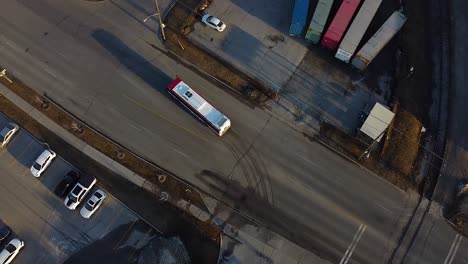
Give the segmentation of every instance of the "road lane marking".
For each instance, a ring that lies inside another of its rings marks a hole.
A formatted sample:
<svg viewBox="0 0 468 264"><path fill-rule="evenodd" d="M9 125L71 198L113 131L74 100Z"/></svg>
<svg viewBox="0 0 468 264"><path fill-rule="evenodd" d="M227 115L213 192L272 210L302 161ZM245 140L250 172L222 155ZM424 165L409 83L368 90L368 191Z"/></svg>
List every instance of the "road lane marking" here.
<svg viewBox="0 0 468 264"><path fill-rule="evenodd" d="M130 260L135 253L139 248L137 246L141 241L145 242L146 236L147 238L149 234L152 230L152 229L150 226L147 232L146 231L144 237L135 244L135 247L133 251L130 255L127 260L130 261Z"/></svg>
<svg viewBox="0 0 468 264"><path fill-rule="evenodd" d="M36 177L36 182L34 184L34 188L37 188L40 182L41 182L38 177L37 179Z"/></svg>
<svg viewBox="0 0 468 264"><path fill-rule="evenodd" d="M148 111L154 116L166 121L167 122L181 129L198 138L206 142L208 142L208 140L206 139L194 132L189 129L182 126L169 119L158 113L157 113L149 107L141 103L125 94L122 95L131 102L140 107Z"/></svg>
<svg viewBox="0 0 468 264"><path fill-rule="evenodd" d="M189 158L189 156L180 151L176 149L174 149L175 152L187 158Z"/></svg>
<svg viewBox="0 0 468 264"><path fill-rule="evenodd" d="M7 151L7 147L4 147L0 152L0 157L2 157Z"/></svg>
<svg viewBox="0 0 468 264"><path fill-rule="evenodd" d="M132 228L134 225L139 219L140 218L136 218L129 227L124 234L120 239L118 242L119 243L116 243L113 249L116 250L116 249L120 243L125 237Z"/></svg>
<svg viewBox="0 0 468 264"><path fill-rule="evenodd" d="M25 168L25 169L21 176L24 177L30 169L29 168Z"/></svg>
<svg viewBox="0 0 468 264"><path fill-rule="evenodd" d="M340 262L340 264L345 264L348 262L352 255L355 249L357 244L361 238L367 227L367 226L363 224L362 223L355 234L351 243L348 247L345 253Z"/></svg>
<svg viewBox="0 0 468 264"><path fill-rule="evenodd" d="M51 71L51 69L46 68L45 71L55 78L58 79L56 75Z"/></svg>
<svg viewBox="0 0 468 264"><path fill-rule="evenodd" d="M58 51L56 51L56 53L66 59L68 59L64 54Z"/></svg>
<svg viewBox="0 0 468 264"><path fill-rule="evenodd" d="M461 242L462 238L463 237L459 234L457 234L452 244L448 254L444 262L444 264L451 264L457 252Z"/></svg>
<svg viewBox="0 0 468 264"><path fill-rule="evenodd" d="M16 164L17 161L18 163L18 160L26 151L31 146L34 141L35 140L31 140L31 141L27 146L20 154L19 156L15 158L16 157L12 157L15 159L10 163L10 167L11 167Z"/></svg>
<svg viewBox="0 0 468 264"><path fill-rule="evenodd" d="M317 168L322 169L322 168L315 163L307 159L300 155L297 155L297 156L306 162Z"/></svg>
<svg viewBox="0 0 468 264"><path fill-rule="evenodd" d="M37 264L38 264L42 262L47 255L46 254L42 254L40 258L34 263Z"/></svg>
<svg viewBox="0 0 468 264"><path fill-rule="evenodd" d="M120 216L122 213L124 208L121 208L120 211L119 211L111 222L107 227L100 238L101 239L105 236L110 228L116 221Z"/></svg>
<svg viewBox="0 0 468 264"><path fill-rule="evenodd" d="M141 131L141 128L138 127L130 123L128 123L128 125L134 128L139 131Z"/></svg>

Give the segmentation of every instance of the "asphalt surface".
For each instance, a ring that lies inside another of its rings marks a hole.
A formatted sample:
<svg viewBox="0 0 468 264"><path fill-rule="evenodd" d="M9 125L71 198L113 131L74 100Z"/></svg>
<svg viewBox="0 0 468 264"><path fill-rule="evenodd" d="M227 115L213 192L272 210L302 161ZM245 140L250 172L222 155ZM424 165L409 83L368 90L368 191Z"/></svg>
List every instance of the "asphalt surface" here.
<svg viewBox="0 0 468 264"><path fill-rule="evenodd" d="M12 234L6 239L6 243L15 236L24 241L25 246L15 258L14 263L102 263L103 259L114 263L153 263L145 259L147 255L156 254L157 250L152 250L151 244L160 237L160 233L143 221L124 205L115 199L109 193L105 201L89 220L82 218L79 211L90 196L99 187L95 186L76 210L72 211L64 206L63 199L56 196L53 192L55 187L66 173L74 168L70 163L60 157L60 152L40 178L33 177L29 171L30 167L36 158L47 146L34 138L27 132L21 128L6 147L0 150L0 168L2 172L0 179L0 219L12 229ZM11 121L4 116L0 114L0 127Z"/></svg>
<svg viewBox="0 0 468 264"><path fill-rule="evenodd" d="M284 10L293 10L294 1L273 1L264 0L250 1L222 0L213 2L204 12L217 17L226 23L227 27L222 33L216 32L204 24L198 22L194 26L194 31L189 34L188 38L205 47L243 71L254 77L270 88L278 92L286 85L308 51L308 44L305 39L289 37L288 33L289 29L289 14Z"/></svg>
<svg viewBox="0 0 468 264"><path fill-rule="evenodd" d="M162 47L155 35L155 19L145 25L141 21L155 10L150 0L143 4L136 1L76 2L26 0L3 3L0 12L0 64L39 91L43 91L88 123L138 153L150 159L204 190L256 217L281 234L320 255L336 262L349 257L349 263L382 263L390 254L415 203L415 197L398 189L293 130L261 109L252 108L193 73L147 43ZM232 119L233 129L220 139L167 95L166 87L177 74ZM344 255L348 248L353 248L352 255ZM168 3L161 1L162 10Z"/></svg>
<svg viewBox="0 0 468 264"><path fill-rule="evenodd" d="M468 98L468 92L466 88L466 74L468 54L466 49L467 43L466 36L468 33L468 21L462 10L468 8L468 3L464 1L457 1L452 1L451 10L451 30L450 38L451 43L450 69L451 69L449 97L449 119L447 132L446 161L447 168L444 169L443 179L446 183L439 188L448 193L454 190L457 183L457 179L468 179L468 141L467 137L468 131L468 123L466 118L462 118L466 115L466 98ZM450 196L444 198L448 200Z"/></svg>
<svg viewBox="0 0 468 264"><path fill-rule="evenodd" d="M286 10L293 10L294 1L278 0L273 2L268 0L245 1L231 0L219 0L213 2L204 12L218 17L227 24L227 28L221 34L202 23L195 23L193 31L186 37L191 41L215 54L219 57L229 62L242 71L254 77L268 87L277 91L280 99L268 102L271 111L292 123L308 133L317 134L320 129L320 122L325 118L335 126L349 133L353 133L360 124L359 117L366 106L372 106L377 102L385 104L385 96L376 94L374 89L387 90L382 87L383 81L376 85L366 85L364 81L366 77L353 71L352 67L334 58L334 53L324 50L300 37L289 37L290 15ZM389 73L379 73L370 74L375 78L383 80L390 78ZM373 24L382 24L378 19L374 19ZM377 14L376 18L382 15L386 18L390 15ZM384 6L378 10L390 10ZM386 48L385 53L391 52ZM311 1L311 7L315 1Z"/></svg>
<svg viewBox="0 0 468 264"><path fill-rule="evenodd" d="M449 88L448 109L449 122L448 122L445 161L436 187L435 194L436 200L449 210L461 180L467 181L468 159L467 145L468 125L466 118L466 98L468 98L468 92L466 88L466 74L468 55L467 48L468 21L464 10L468 9L468 2L459 0L450 1L449 8L450 17L448 22L451 32L443 32L449 36L450 46L450 57L445 59L450 66L450 76L447 76L447 82L439 85ZM422 220L418 234L413 239L412 246L405 259L405 263L468 263L468 240L463 236L459 234L444 220L440 216L442 212L430 213ZM446 4L444 1L439 4Z"/></svg>
<svg viewBox="0 0 468 264"><path fill-rule="evenodd" d="M411 248L405 254L402 263L414 264L419 263L436 263L453 264L457 263L461 264L468 263L468 253L466 249L468 248L468 240L464 237L456 232L447 222L447 221L439 216L435 211L425 216L420 225L418 233L415 237L408 237L407 239L412 239Z"/></svg>

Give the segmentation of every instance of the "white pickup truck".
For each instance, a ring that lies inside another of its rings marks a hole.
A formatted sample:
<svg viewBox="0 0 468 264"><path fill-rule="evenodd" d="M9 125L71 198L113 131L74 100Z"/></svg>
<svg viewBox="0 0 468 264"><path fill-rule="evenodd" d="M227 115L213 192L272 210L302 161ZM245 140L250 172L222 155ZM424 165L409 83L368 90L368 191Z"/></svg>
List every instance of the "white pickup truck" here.
<svg viewBox="0 0 468 264"><path fill-rule="evenodd" d="M66 198L65 197L64 203L67 208L71 210L75 210L80 203L84 198L86 195L96 183L97 182L96 178L88 175L83 175L76 184Z"/></svg>

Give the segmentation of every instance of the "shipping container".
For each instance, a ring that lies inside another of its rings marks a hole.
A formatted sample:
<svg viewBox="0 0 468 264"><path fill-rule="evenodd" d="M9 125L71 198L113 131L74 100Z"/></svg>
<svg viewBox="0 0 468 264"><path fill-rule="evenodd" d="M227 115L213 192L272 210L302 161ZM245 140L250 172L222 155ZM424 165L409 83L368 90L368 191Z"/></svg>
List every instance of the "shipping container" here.
<svg viewBox="0 0 468 264"><path fill-rule="evenodd" d="M350 27L341 42L335 57L347 63L349 62L352 56L356 50L362 38L370 24L382 1L383 0L365 0L359 11L353 21Z"/></svg>
<svg viewBox="0 0 468 264"><path fill-rule="evenodd" d="M295 0L293 11L289 33L292 36L302 36L304 33L307 20L308 11L309 5L309 0Z"/></svg>
<svg viewBox="0 0 468 264"><path fill-rule="evenodd" d="M321 43L322 46L329 49L334 50L337 48L339 43L351 20L355 12L359 5L360 0L343 0L343 1L336 14L333 20L327 30L325 34Z"/></svg>
<svg viewBox="0 0 468 264"><path fill-rule="evenodd" d="M333 2L333 0L319 0L311 21L306 34L305 38L315 44L317 44L320 40L320 38L328 18Z"/></svg>
<svg viewBox="0 0 468 264"><path fill-rule="evenodd" d="M407 19L405 15L398 11L395 11L386 21L364 46L363 46L352 60L351 64L356 68L360 70L364 70L368 65L403 26Z"/></svg>

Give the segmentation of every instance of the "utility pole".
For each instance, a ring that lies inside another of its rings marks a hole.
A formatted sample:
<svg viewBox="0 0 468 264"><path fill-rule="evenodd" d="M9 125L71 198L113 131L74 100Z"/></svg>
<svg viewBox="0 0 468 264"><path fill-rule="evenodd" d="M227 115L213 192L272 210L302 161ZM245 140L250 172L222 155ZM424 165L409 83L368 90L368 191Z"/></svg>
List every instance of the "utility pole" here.
<svg viewBox="0 0 468 264"><path fill-rule="evenodd" d="M9 78L8 77L6 74L6 70L4 68L0 73L0 78L4 78L11 83L13 83L13 81Z"/></svg>
<svg viewBox="0 0 468 264"><path fill-rule="evenodd" d="M162 20L159 7L158 0L155 0L156 9L156 13L148 16L143 20L144 24L149 18L157 15L158 17L160 27L162 35L162 38L164 42L166 39L165 32L164 27L165 29L165 25L162 21Z"/></svg>
<svg viewBox="0 0 468 264"><path fill-rule="evenodd" d="M165 26L162 21L161 15L159 7L158 0L155 0L157 14L158 14L159 21L162 34L162 37L164 41L166 40L165 33L165 29L164 31Z"/></svg>
<svg viewBox="0 0 468 264"><path fill-rule="evenodd" d="M359 156L358 160L362 160L361 159L365 154L367 159L368 158L369 158L373 147L378 141L379 138L385 133L387 129L384 130L375 138L367 149Z"/></svg>

